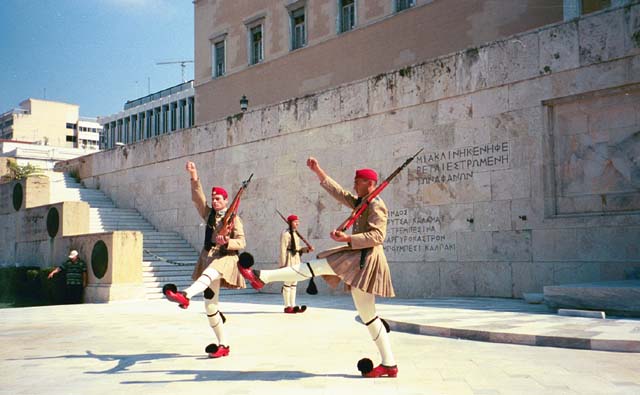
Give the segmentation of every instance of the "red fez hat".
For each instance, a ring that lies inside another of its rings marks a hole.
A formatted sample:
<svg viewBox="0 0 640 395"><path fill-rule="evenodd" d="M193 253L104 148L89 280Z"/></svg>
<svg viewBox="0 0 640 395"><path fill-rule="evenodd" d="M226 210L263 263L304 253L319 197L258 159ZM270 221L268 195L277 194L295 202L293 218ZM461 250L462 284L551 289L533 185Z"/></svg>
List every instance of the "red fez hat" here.
<svg viewBox="0 0 640 395"><path fill-rule="evenodd" d="M287 217L287 221L290 222L294 221L299 219L297 215L293 214Z"/></svg>
<svg viewBox="0 0 640 395"><path fill-rule="evenodd" d="M222 195L224 199L227 199L228 197L227 191L224 189L220 187L213 187L211 192L212 196L217 194Z"/></svg>
<svg viewBox="0 0 640 395"><path fill-rule="evenodd" d="M364 168L366 169L360 169L356 170L355 177L356 178L360 178L368 180L378 181L378 176L376 172L372 169Z"/></svg>

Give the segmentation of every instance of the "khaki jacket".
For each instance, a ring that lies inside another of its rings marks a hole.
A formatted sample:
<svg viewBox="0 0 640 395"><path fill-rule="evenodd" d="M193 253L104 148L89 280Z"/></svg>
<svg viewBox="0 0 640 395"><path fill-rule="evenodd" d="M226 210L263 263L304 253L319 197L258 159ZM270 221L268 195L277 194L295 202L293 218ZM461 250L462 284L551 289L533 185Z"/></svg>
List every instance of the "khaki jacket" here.
<svg viewBox="0 0 640 395"><path fill-rule="evenodd" d="M237 269L238 256L238 252L246 247L243 225L239 216L234 217L234 227L229 235L230 239L226 247L227 252L224 254L216 244L209 252L203 247L193 272L192 279L196 280L207 267L211 266L217 270L221 275L221 286L228 288L246 288L245 282L241 275ZM212 208L207 203L201 184L199 180L191 180L191 184L192 200L196 209L205 222L205 226ZM221 222L222 216L218 216L215 221L215 228L212 234L212 242L215 244L216 237L221 228Z"/></svg>
<svg viewBox="0 0 640 395"><path fill-rule="evenodd" d="M384 297L391 297L395 296L388 264L383 247L383 243L386 237L386 230L388 213L386 205L381 198L377 197L370 203L368 207L356 221L352 229L351 243L319 253L317 258L326 258L337 276L323 276L328 283L334 287L342 280L348 287L355 287L365 292ZM352 209L356 206L357 196L347 191L331 178L327 177L320 185L340 203ZM360 268L362 250L365 255L363 269Z"/></svg>
<svg viewBox="0 0 640 395"><path fill-rule="evenodd" d="M304 243L296 233L294 230L293 234L295 241L296 248L299 252L294 254L290 249L291 241L291 235L288 229L287 229L282 232L280 240L279 259L279 267L285 267L290 266L301 263L301 254L309 252L309 250L304 244Z"/></svg>

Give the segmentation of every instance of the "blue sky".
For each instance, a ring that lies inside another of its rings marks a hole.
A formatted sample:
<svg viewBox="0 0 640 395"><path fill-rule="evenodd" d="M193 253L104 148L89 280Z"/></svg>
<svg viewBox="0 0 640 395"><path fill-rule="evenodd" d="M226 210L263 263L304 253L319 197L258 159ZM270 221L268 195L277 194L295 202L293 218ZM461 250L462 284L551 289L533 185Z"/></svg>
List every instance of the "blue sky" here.
<svg viewBox="0 0 640 395"><path fill-rule="evenodd" d="M151 92L157 91L181 83L181 65L155 65L158 61L193 60L193 7L192 0L2 0L0 6L0 102L0 113L17 107L21 101L30 97L44 98L46 88L46 99L80 105L80 116L96 116L112 114L122 110L124 102L148 94L149 79ZM193 63L185 67L185 80L193 79Z"/></svg>

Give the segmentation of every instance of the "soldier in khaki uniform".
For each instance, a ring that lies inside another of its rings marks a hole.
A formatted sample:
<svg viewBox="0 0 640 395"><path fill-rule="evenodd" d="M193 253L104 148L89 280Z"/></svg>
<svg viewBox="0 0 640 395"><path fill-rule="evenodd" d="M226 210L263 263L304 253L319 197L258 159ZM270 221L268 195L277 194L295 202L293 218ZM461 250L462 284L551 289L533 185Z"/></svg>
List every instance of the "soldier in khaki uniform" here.
<svg viewBox="0 0 640 395"><path fill-rule="evenodd" d="M313 251L313 247L301 247L302 241L298 235L297 231L299 224L299 218L294 214L287 216L288 229L282 231L280 242L279 267L282 268L300 264L301 260L301 254ZM300 306L295 305L296 299L297 281L285 281L283 285L282 291L285 307L284 312L289 314L298 313L303 313L308 308L304 305Z"/></svg>
<svg viewBox="0 0 640 395"><path fill-rule="evenodd" d="M226 212L228 201L228 194L222 187L212 187L212 207L208 207L197 173L196 165L192 162L187 162L186 169L191 177L191 189L193 202L199 214L206 222L205 241L197 263L192 274L193 284L182 292L177 289L165 286L164 292L168 299L179 304L183 308L188 308L191 297L203 292L206 312L209 322L218 340L218 344L209 344L205 350L212 359L228 355L230 351L223 328L225 318L218 308L220 287L236 289L246 287L244 279L238 270L238 252L246 247L242 221L237 215L234 218L232 231L226 236L218 235L222 228L221 220Z"/></svg>
<svg viewBox="0 0 640 395"><path fill-rule="evenodd" d="M318 260L279 269L262 271L240 268L242 275L258 290L266 283L277 281L299 281L311 278L315 275L321 275L333 288L342 280L351 292L355 306L362 321L366 326L381 355L382 363L374 368L370 360L363 359L357 364L364 377L397 376L398 370L391 348L388 334L382 319L376 315L375 296L395 297L389 268L383 248L383 242L386 236L387 209L382 199L376 197L355 223L351 235L338 231L331 232L330 236L333 240L348 244L319 253ZM345 190L323 171L315 158L311 157L307 161L307 165L317 176L322 187L339 202L351 208L357 206L361 199L375 189L378 178L376 172L370 169L361 169L356 171L354 182L355 195Z"/></svg>

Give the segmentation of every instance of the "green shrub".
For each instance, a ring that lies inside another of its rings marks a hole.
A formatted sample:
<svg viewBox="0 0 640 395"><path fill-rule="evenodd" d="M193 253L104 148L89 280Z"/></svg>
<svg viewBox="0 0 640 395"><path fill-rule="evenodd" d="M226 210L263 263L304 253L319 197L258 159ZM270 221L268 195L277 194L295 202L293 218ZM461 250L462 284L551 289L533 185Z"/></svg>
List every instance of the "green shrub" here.
<svg viewBox="0 0 640 395"><path fill-rule="evenodd" d="M0 269L0 303L9 304L15 307L38 306L45 305L60 304L64 302L65 288L65 278L63 273L59 273L50 280L47 277L52 268L25 267L5 267Z"/></svg>

